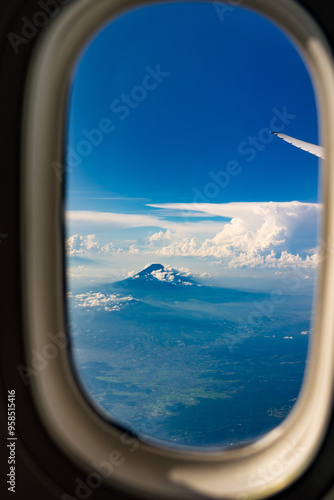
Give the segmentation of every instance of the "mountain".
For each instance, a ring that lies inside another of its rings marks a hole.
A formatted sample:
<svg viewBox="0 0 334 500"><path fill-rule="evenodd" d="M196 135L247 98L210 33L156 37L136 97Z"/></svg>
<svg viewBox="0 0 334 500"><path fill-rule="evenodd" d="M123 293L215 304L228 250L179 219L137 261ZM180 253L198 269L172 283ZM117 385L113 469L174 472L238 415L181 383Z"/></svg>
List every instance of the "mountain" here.
<svg viewBox="0 0 334 500"><path fill-rule="evenodd" d="M168 288L178 286L202 286L189 276L182 274L182 272L170 267L167 268L160 264L156 263L150 265L138 273L133 276L119 282L114 283L114 285L129 288L140 288L143 286L152 288L150 287Z"/></svg>
<svg viewBox="0 0 334 500"><path fill-rule="evenodd" d="M166 267L158 263L154 263L144 269L131 277L111 284L108 289L116 293L124 293L131 294L133 297L142 299L145 297L149 297L155 301L160 301L161 304L169 302L178 301L198 300L211 303L222 303L246 301L263 298L264 294L248 292L225 288L205 285L194 280L190 275L185 275L180 271L170 267Z"/></svg>

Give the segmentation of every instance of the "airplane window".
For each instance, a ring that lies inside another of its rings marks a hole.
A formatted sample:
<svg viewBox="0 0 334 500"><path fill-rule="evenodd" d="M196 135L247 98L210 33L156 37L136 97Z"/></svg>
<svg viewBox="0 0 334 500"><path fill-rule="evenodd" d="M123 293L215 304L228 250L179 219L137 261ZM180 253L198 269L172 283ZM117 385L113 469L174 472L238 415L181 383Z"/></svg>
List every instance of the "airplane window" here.
<svg viewBox="0 0 334 500"><path fill-rule="evenodd" d="M227 448L253 441L277 426L291 413L302 385L313 326L313 304L319 261L318 236L322 206L318 191L318 158L312 145L318 145L318 121L314 91L307 68L292 41L267 18L235 4L180 2L147 6L130 10L105 26L83 50L72 75L67 123L65 184L67 309L71 332L71 354L75 370L88 397L105 417L147 440L172 446L199 449Z"/></svg>

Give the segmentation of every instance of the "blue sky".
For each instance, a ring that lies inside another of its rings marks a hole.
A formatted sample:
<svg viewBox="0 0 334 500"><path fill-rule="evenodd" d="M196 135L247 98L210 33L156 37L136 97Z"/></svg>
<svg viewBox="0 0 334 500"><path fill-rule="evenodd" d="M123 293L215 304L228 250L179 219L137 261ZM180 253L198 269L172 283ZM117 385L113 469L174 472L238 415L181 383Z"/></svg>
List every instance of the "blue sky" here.
<svg viewBox="0 0 334 500"><path fill-rule="evenodd" d="M318 188L318 159L268 134L273 129L312 143L318 143L316 104L312 85L303 61L291 42L271 22L243 8L236 8L225 13L224 21L211 3L179 3L153 6L130 11L104 28L94 39L82 55L73 74L68 121L66 199L68 214L68 236L77 238L71 242L69 255L84 260L98 262L101 267L121 261L124 270L139 267L145 262L165 260L171 264L204 270L215 262L215 268L233 268L233 256L227 254L229 233L237 255L252 253L254 260L240 260L245 265L265 267L266 258L274 251L278 261L283 253L303 259L315 255ZM251 227L254 234L247 249L242 243L240 220L246 235ZM270 231L277 225L268 244L260 242L260 236L265 234L267 221L271 220ZM297 261L287 257L291 265L305 265ZM285 204L296 200L301 203L292 207ZM238 230L241 236L238 244L234 239Z"/></svg>

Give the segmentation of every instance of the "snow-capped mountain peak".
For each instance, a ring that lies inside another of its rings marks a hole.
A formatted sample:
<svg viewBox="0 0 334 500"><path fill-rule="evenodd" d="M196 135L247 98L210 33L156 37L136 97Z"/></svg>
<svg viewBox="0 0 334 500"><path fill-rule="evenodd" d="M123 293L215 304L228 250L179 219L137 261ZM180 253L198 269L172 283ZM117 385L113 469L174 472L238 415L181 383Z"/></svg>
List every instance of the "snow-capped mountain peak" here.
<svg viewBox="0 0 334 500"><path fill-rule="evenodd" d="M131 277L124 280L121 283L129 285L136 282L139 283L155 284L162 283L166 283L171 285L192 286L199 285L189 276L184 275L180 270L174 269L169 266L164 266L157 263L153 263L148 266L141 271Z"/></svg>

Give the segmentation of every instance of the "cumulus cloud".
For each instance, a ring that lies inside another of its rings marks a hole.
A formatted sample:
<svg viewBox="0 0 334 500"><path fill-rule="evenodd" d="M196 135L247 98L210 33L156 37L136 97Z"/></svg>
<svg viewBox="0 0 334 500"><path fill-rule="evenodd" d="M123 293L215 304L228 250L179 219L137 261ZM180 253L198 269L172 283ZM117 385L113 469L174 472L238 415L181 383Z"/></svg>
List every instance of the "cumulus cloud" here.
<svg viewBox="0 0 334 500"><path fill-rule="evenodd" d="M171 258L176 257L192 257L207 259L224 267L235 268L267 268L275 270L298 267L309 269L316 268L320 262L319 252L316 247L317 227L322 207L321 204L294 202L258 202L214 204L207 203L173 204L160 204L150 205L153 215L145 214L118 214L94 212L68 212L67 216L71 222L81 222L87 224L93 224L97 231L102 228L104 232L108 229L143 228L136 245L130 244L126 240L118 244L123 248L118 248L111 242L100 242L94 234L82 235L78 232L66 240L67 254L71 256L110 256L123 254L125 256L148 255ZM151 233L154 226L158 228L157 232ZM215 221L208 220L214 216ZM182 217L186 212L187 218Z"/></svg>
<svg viewBox="0 0 334 500"><path fill-rule="evenodd" d="M173 283L171 284L178 285L186 285L190 286L194 285L194 283L186 281L180 279L180 277L184 278L183 274L178 272L174 269L169 269L171 270L163 270L165 271L160 270L152 271L151 275L155 278L162 282Z"/></svg>
<svg viewBox="0 0 334 500"><path fill-rule="evenodd" d="M222 264L232 268L247 267L279 268L294 267L314 268L318 265L320 260L318 251L314 248L312 254L307 254L308 249L313 247L316 239L317 224L321 206L317 204L294 202L281 203L277 202L260 203L197 204L177 204L155 205L161 208L165 206L169 210L193 210L197 212L201 210L207 214L231 218L229 222L221 223L221 230L212 238L201 239L197 237L176 239L166 246L161 247L155 250L156 254L167 256L180 256L209 257L215 259L221 259Z"/></svg>
<svg viewBox="0 0 334 500"><path fill-rule="evenodd" d="M110 243L103 245L101 245L97 246L97 250L99 250L99 253L106 255L109 255L114 254L112 255L118 254L116 255L121 254L123 253L123 249L119 248L116 248L113 243L110 242Z"/></svg>
<svg viewBox="0 0 334 500"><path fill-rule="evenodd" d="M100 249L100 245L99 243L95 241L95 235L93 234L87 236L85 241L84 242L86 246L86 249L89 251L99 250Z"/></svg>
<svg viewBox="0 0 334 500"><path fill-rule="evenodd" d="M88 292L89 293L84 293L73 296L74 300L75 307L90 308L95 308L97 311L104 310L109 312L114 311L119 311L129 304L135 300L132 296L121 296L120 294L116 294L106 295L102 293L98 293Z"/></svg>
<svg viewBox="0 0 334 500"><path fill-rule="evenodd" d="M123 249L114 247L113 243L109 243L104 245L96 240L96 236L92 234L85 236L78 234L76 234L69 237L65 242L66 252L68 256L74 256L95 255L99 254L104 255L115 255L123 253Z"/></svg>
<svg viewBox="0 0 334 500"><path fill-rule="evenodd" d="M319 251L310 256L308 254L304 260L299 254L294 255L285 251L282 252L280 257L278 258L275 252L272 250L270 254L265 259L266 267L286 268L289 267L315 268L320 264L320 256ZM304 279L312 279L308 276L305 276Z"/></svg>
<svg viewBox="0 0 334 500"><path fill-rule="evenodd" d="M134 246L136 245L131 245L129 248L128 253L132 255L135 255L139 253L139 249Z"/></svg>
<svg viewBox="0 0 334 500"><path fill-rule="evenodd" d="M84 249L85 245L84 242L83 237L78 234L77 234L70 237L66 240L65 245L67 255L72 256L77 255L81 255L84 253Z"/></svg>
<svg viewBox="0 0 334 500"><path fill-rule="evenodd" d="M189 277L208 278L212 276L208 273L200 273L193 271L190 270L186 267L173 267L169 265L164 265L165 270L172 271L176 272L176 273L181 275L184 277Z"/></svg>
<svg viewBox="0 0 334 500"><path fill-rule="evenodd" d="M155 270L157 271L152 271L152 276L156 278L160 281L169 282L173 282L175 278L174 274L172 272L168 271L167 271Z"/></svg>
<svg viewBox="0 0 334 500"><path fill-rule="evenodd" d="M163 241L167 240L171 240L172 236L172 231L169 229L168 228L166 232L160 231L158 232L153 234L149 239L150 243L160 242Z"/></svg>

